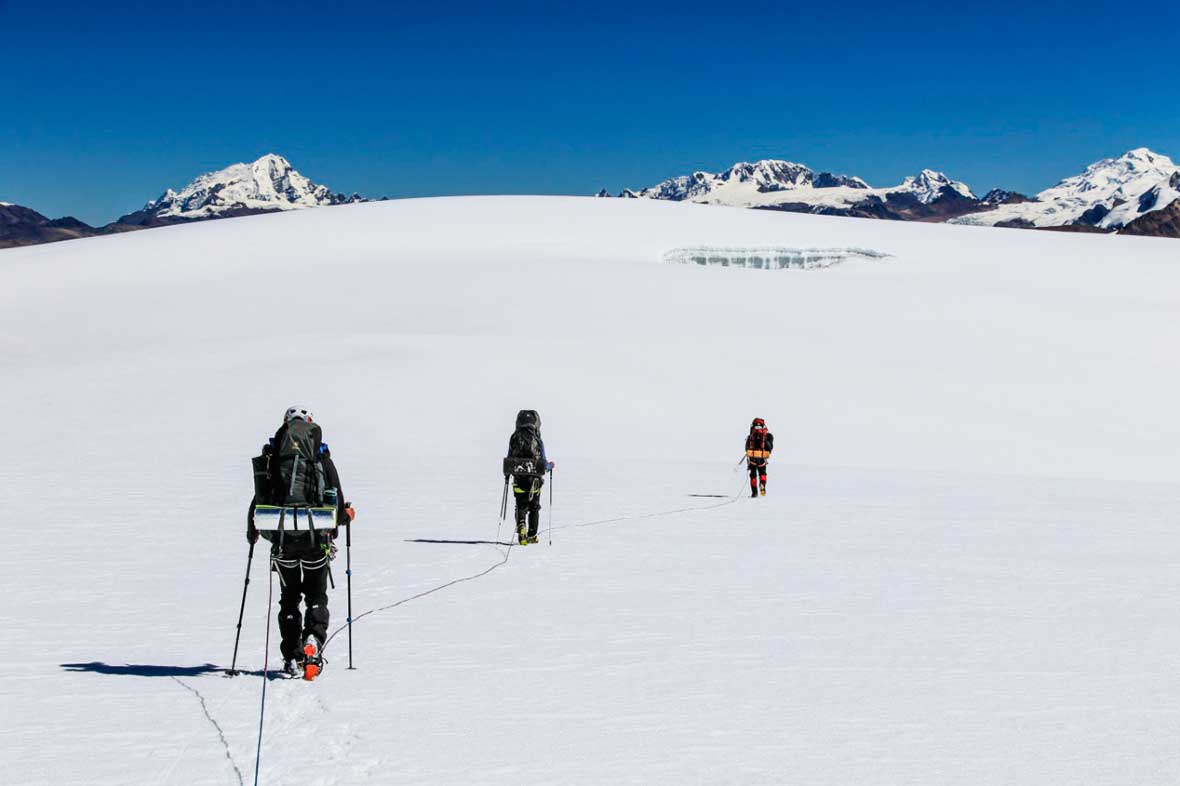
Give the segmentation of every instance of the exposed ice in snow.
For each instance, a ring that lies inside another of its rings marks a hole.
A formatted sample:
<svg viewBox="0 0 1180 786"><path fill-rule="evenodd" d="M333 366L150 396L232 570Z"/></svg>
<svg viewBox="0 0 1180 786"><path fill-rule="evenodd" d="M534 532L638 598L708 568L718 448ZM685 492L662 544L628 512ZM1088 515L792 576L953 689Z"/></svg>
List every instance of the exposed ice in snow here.
<svg viewBox="0 0 1180 786"><path fill-rule="evenodd" d="M789 269L813 269L830 267L850 259L880 259L890 255L869 249L849 248L793 248L781 246L744 247L733 246L729 247L703 247L677 248L666 252L661 256L665 262L713 266L772 270Z"/></svg>

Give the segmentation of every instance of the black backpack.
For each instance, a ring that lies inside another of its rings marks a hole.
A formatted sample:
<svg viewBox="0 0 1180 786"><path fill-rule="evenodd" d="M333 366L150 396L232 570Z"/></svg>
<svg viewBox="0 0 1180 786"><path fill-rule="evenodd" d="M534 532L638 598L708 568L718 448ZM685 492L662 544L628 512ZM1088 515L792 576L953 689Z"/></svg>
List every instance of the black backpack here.
<svg viewBox="0 0 1180 786"><path fill-rule="evenodd" d="M516 421L516 429L510 438L508 458L524 458L539 461L541 457L540 429L540 419L538 413L534 410L523 410L518 413Z"/></svg>
<svg viewBox="0 0 1180 786"><path fill-rule="evenodd" d="M541 455L539 434L534 426L525 426L517 429L510 438L509 449L509 458L520 459L531 459L539 462Z"/></svg>
<svg viewBox="0 0 1180 786"><path fill-rule="evenodd" d="M325 484L324 470L320 459L322 440L320 425L293 418L276 435L271 456L270 471L272 482L272 499L275 504L292 505L318 505L322 503Z"/></svg>

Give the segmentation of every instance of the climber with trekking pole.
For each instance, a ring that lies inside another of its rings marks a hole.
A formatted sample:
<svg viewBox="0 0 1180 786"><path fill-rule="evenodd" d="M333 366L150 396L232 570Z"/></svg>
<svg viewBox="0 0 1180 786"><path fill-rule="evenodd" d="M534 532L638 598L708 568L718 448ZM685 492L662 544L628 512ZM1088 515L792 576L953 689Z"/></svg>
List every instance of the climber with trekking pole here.
<svg viewBox="0 0 1180 786"><path fill-rule="evenodd" d="M346 541L349 613L349 668L352 668L351 623L351 523L356 515L350 503L344 501L339 475L319 426L306 408L292 407L286 411L283 424L254 461L255 493L247 519L247 539L250 544L246 584L248 588L250 562L259 536L271 543L270 570L278 576L281 586L278 621L284 675L312 680L324 669L322 654L329 622L328 585L331 580L330 563L338 553L335 543L340 525L348 526ZM230 673L236 673L237 638ZM306 615L300 613L301 600L306 606ZM237 634L240 638L241 610ZM246 588L241 602L244 611Z"/></svg>
<svg viewBox="0 0 1180 786"><path fill-rule="evenodd" d="M555 465L547 459L540 431L540 417L536 410L521 410L517 416L515 429L509 440L508 454L503 463L503 471L505 478L505 494L502 501L501 518L506 514L507 500L507 490L510 477L515 501L515 518L517 541L520 545L538 542L537 535L540 517L541 495L545 472L552 472Z"/></svg>
<svg viewBox="0 0 1180 786"><path fill-rule="evenodd" d="M754 418L751 424L750 431L745 443L746 457L750 480L751 497L765 496L767 483L767 464L773 450L773 435L768 431L765 421L761 418Z"/></svg>

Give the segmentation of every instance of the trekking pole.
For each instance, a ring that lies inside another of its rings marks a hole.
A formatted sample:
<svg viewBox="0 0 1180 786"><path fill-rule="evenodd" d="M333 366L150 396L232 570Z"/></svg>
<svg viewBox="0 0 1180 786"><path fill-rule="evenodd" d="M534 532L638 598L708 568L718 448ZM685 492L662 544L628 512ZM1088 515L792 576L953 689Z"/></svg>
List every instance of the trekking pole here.
<svg viewBox="0 0 1180 786"><path fill-rule="evenodd" d="M352 630L352 616L351 577L352 573L351 568L351 520L346 526L346 573L348 605L348 614L347 618L349 641L349 663L348 670L355 670L353 665Z"/></svg>
<svg viewBox="0 0 1180 786"><path fill-rule="evenodd" d="M260 707L259 727L256 751L256 758L254 778L254 786L258 786L264 726L264 721L266 698L266 688L269 681L269 646L273 600L273 596L275 565L275 558L272 554L269 575L269 583L266 634L264 649L264 658L262 674L262 687ZM280 520L280 529L283 524Z"/></svg>
<svg viewBox="0 0 1180 786"><path fill-rule="evenodd" d="M227 671L227 676L235 676L239 673L236 669L236 659L238 651L242 623L247 592L250 581L250 576L253 554L256 541L250 543L248 557L247 568L235 638L234 652L230 670Z"/></svg>
<svg viewBox="0 0 1180 786"><path fill-rule="evenodd" d="M497 530L496 543L499 544L499 538L503 522L506 516L508 491L509 485L509 476L505 475L504 485L500 517Z"/></svg>
<svg viewBox="0 0 1180 786"><path fill-rule="evenodd" d="M548 532L549 546L552 547L552 525L553 503L553 470L552 468L549 469L550 485L548 527Z"/></svg>

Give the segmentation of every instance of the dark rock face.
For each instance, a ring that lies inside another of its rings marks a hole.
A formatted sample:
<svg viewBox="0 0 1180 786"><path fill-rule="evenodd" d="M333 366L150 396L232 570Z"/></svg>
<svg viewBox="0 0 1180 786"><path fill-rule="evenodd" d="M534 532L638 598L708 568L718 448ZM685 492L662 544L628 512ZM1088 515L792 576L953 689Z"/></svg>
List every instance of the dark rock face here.
<svg viewBox="0 0 1180 786"><path fill-rule="evenodd" d="M1176 199L1167 206L1162 209L1145 214L1128 223L1119 233L1123 234L1175 238L1180 238L1180 199Z"/></svg>
<svg viewBox="0 0 1180 786"><path fill-rule="evenodd" d="M1114 234L1113 230L1107 229L1101 227L1084 224L1067 224L1065 225L1034 227L1040 231L1045 231L1075 233L1108 234Z"/></svg>
<svg viewBox="0 0 1180 786"><path fill-rule="evenodd" d="M980 201L963 195L949 186L943 186L936 199L924 204L914 193L900 192L889 193L884 200L876 195L868 195L861 201L847 207L837 207L788 202L765 206L759 206L755 209L828 215L904 221L943 221L947 219L980 211L983 207Z"/></svg>
<svg viewBox="0 0 1180 786"><path fill-rule="evenodd" d="M995 188L988 192L981 200L985 205L992 206L998 206L1004 204L1016 204L1034 201L1035 200L1016 192Z"/></svg>
<svg viewBox="0 0 1180 786"><path fill-rule="evenodd" d="M758 206L753 209L784 212L804 213L818 215L879 219L888 220L905 220L891 209L879 197L871 196L864 200L848 208L787 202L764 206Z"/></svg>
<svg viewBox="0 0 1180 786"><path fill-rule="evenodd" d="M961 194L950 186L943 186L940 190L937 198L924 204L912 194L889 194L887 204L899 213L902 220L941 221L979 211L981 207L980 200Z"/></svg>
<svg viewBox="0 0 1180 786"><path fill-rule="evenodd" d="M812 186L816 188L821 188L840 187L842 186L859 189L868 189L867 183L859 178L825 172L821 172L813 177Z"/></svg>
<svg viewBox="0 0 1180 786"><path fill-rule="evenodd" d="M1138 211L1142 213L1152 210L1158 202L1160 189L1158 187L1149 190L1140 195L1138 202Z"/></svg>
<svg viewBox="0 0 1180 786"><path fill-rule="evenodd" d="M1082 225L1096 226L1110 212L1110 208L1102 204L1097 204L1082 213L1074 223Z"/></svg>
<svg viewBox="0 0 1180 786"><path fill-rule="evenodd" d="M0 205L0 248L4 248L37 244L85 237L101 234L101 230L96 229L72 217L66 217L52 220L32 209L18 205Z"/></svg>
<svg viewBox="0 0 1180 786"><path fill-rule="evenodd" d="M1000 228L1033 229L1031 230L1079 233L1094 233L1105 234L1110 232L1099 227L1083 224L1075 224L1052 226L1037 226L1027 219L1018 218L996 223L994 226Z"/></svg>
<svg viewBox="0 0 1180 786"><path fill-rule="evenodd" d="M1007 228L1035 229L1037 226L1027 219L1020 218L1016 218L1005 221L998 222L993 226Z"/></svg>
<svg viewBox="0 0 1180 786"><path fill-rule="evenodd" d="M155 210L144 209L121 217L107 228L121 227L138 228L149 228L167 226L219 219L279 212L280 208L270 209L265 209L241 207L233 207L221 211L217 214L198 218L192 218L168 216L158 216Z"/></svg>

